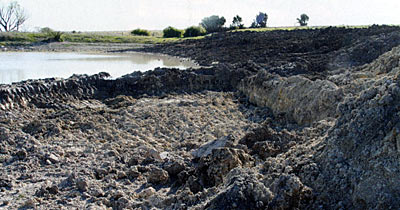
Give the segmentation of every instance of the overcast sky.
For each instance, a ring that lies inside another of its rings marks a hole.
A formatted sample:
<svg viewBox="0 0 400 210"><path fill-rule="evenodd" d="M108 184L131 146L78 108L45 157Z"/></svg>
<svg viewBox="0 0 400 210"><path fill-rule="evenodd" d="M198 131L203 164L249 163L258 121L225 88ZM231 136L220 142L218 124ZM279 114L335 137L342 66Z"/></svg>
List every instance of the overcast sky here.
<svg viewBox="0 0 400 210"><path fill-rule="evenodd" d="M179 28L183 28L193 25L197 25L203 17L214 15L224 16L227 20L227 26L231 23L233 16L240 15L248 27L259 11L265 12L269 15L268 26L296 26L296 18L305 12L310 18L309 25L357 25L380 24L400 24L400 0L18 0L30 16L26 24L26 29L33 30L38 27L49 27L56 30L71 31L96 31L131 30L136 28L155 29L162 29L170 25Z"/></svg>

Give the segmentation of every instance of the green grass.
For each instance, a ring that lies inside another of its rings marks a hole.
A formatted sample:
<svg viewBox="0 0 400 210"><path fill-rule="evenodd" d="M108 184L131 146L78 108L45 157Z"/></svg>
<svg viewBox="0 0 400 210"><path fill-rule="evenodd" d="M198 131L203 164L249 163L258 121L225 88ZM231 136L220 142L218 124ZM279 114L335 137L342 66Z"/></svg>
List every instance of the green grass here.
<svg viewBox="0 0 400 210"><path fill-rule="evenodd" d="M131 35L129 31L111 31L109 32L78 32L76 33L66 32L62 35L62 39L67 42L78 43L128 43L151 44L159 44L183 41L187 39L201 39L206 36L193 37L187 38L162 38L162 31L151 31L151 36L135 36ZM44 41L49 38L48 34L44 33L20 32L0 32L0 46L15 45L31 44L32 43ZM259 32L279 30L299 30L320 29L330 27L328 26L295 26L291 27L274 27L260 28L238 29L230 32L245 31L252 31ZM347 26L343 25L341 26L333 26L333 27L356 28L366 28L370 27L369 25L355 26ZM400 26L398 25L388 25L391 26Z"/></svg>
<svg viewBox="0 0 400 210"><path fill-rule="evenodd" d="M263 32L267 31L284 30L288 31L295 30L303 30L318 29L322 29L330 27L343 28L349 28L353 29L360 28L368 28L372 26L373 25L360 25L356 26L348 25L341 25L337 26L299 26L281 27L275 27L257 28L238 29L231 31L233 32L248 31ZM390 26L400 26L400 25L387 25Z"/></svg>
<svg viewBox="0 0 400 210"><path fill-rule="evenodd" d="M29 33L11 32L1 32L0 35L0 42L34 42L38 40L41 40L46 38L46 35L41 33Z"/></svg>
<svg viewBox="0 0 400 210"><path fill-rule="evenodd" d="M85 33L65 33L62 35L62 39L67 42L86 43L128 43L151 44L160 44L165 43L176 42L181 41L187 39L199 39L204 38L204 36L189 38L166 38L160 37L156 34L154 34L158 36L135 36L127 34L121 33L119 35L115 35L119 33L110 34L103 32L89 32ZM26 44L44 41L50 37L47 34L43 33L13 32L0 32L0 45L22 44Z"/></svg>

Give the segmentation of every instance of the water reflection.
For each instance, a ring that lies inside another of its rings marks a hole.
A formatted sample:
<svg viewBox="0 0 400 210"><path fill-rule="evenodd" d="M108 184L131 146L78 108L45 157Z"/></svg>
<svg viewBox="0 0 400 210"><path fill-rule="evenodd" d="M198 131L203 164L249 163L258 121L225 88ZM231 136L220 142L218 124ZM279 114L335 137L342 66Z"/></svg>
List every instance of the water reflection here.
<svg viewBox="0 0 400 210"><path fill-rule="evenodd" d="M153 69L157 67L174 67L182 69L195 66L195 64L189 61L185 61L172 57L149 54L138 53L115 55L83 54L73 53L54 53L32 52L8 52L4 53L0 53L0 83L10 83L29 79L33 79L53 77L61 77L65 78L75 74L94 74L103 71L109 72L114 78L130 73L135 70L139 70L144 71Z"/></svg>
<svg viewBox="0 0 400 210"><path fill-rule="evenodd" d="M0 71L0 83L3 84L10 83L10 81L20 81L22 80L26 77L23 70L21 69L11 69L11 72L9 73L4 73Z"/></svg>

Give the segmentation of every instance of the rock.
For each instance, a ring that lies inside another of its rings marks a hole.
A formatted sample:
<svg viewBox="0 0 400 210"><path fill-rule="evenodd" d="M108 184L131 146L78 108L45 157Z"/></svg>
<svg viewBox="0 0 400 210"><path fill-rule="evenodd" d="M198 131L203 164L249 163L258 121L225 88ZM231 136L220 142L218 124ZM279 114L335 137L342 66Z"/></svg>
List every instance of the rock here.
<svg viewBox="0 0 400 210"><path fill-rule="evenodd" d="M239 142L240 144L244 144L250 149L252 154L258 154L261 158L265 159L269 157L273 157L285 152L295 145L304 141L301 137L294 135L286 130L279 131L274 125L267 121L262 124L245 135Z"/></svg>
<svg viewBox="0 0 400 210"><path fill-rule="evenodd" d="M101 179L105 177L109 172L107 169L103 168L99 168L97 169L96 170L96 177L99 179Z"/></svg>
<svg viewBox="0 0 400 210"><path fill-rule="evenodd" d="M54 164L59 162L59 158L55 155L53 154L49 154L51 155L48 155L47 159L52 163Z"/></svg>
<svg viewBox="0 0 400 210"><path fill-rule="evenodd" d="M0 154L8 154L8 150L6 145L0 145Z"/></svg>
<svg viewBox="0 0 400 210"><path fill-rule="evenodd" d="M143 158L137 157L139 156L133 156L135 157L131 157L128 162L128 166L133 166L137 165L141 163Z"/></svg>
<svg viewBox="0 0 400 210"><path fill-rule="evenodd" d="M213 186L217 186L222 183L225 176L229 171L237 167L243 167L251 163L252 157L240 149L226 148L216 148L218 149L213 149L211 154L201 159L199 167L196 169L202 178L203 183L206 187Z"/></svg>
<svg viewBox="0 0 400 210"><path fill-rule="evenodd" d="M268 188L254 176L255 175L246 171L235 170L230 173L229 180L226 181L227 186L224 188L226 189L219 194L206 205L206 208L211 209L266 209L273 199L274 195L269 188Z"/></svg>
<svg viewBox="0 0 400 210"><path fill-rule="evenodd" d="M35 208L36 204L35 200L31 199L27 199L29 200L26 200L22 206L24 208Z"/></svg>
<svg viewBox="0 0 400 210"><path fill-rule="evenodd" d="M47 196L50 195L57 195L59 193L59 189L58 186L54 185L52 186L42 186L39 190L38 189L35 193L36 196L41 197Z"/></svg>
<svg viewBox="0 0 400 210"><path fill-rule="evenodd" d="M47 189L47 190L49 193L54 195L58 193L59 192L59 188L55 185L52 186L48 188Z"/></svg>
<svg viewBox="0 0 400 210"><path fill-rule="evenodd" d="M153 149L148 149L148 150L145 156L147 158L151 158L159 160L161 160L160 154L157 150Z"/></svg>
<svg viewBox="0 0 400 210"><path fill-rule="evenodd" d="M156 191L153 187L149 187L145 189L139 193L139 197L142 198L146 198L144 199L148 198L156 193Z"/></svg>
<svg viewBox="0 0 400 210"><path fill-rule="evenodd" d="M107 210L107 207L101 204L101 205L90 204L84 209L91 210Z"/></svg>
<svg viewBox="0 0 400 210"><path fill-rule="evenodd" d="M153 165L154 166L151 166L150 170L146 173L146 177L149 183L156 184L165 184L168 182L169 178L168 172L164 170Z"/></svg>
<svg viewBox="0 0 400 210"><path fill-rule="evenodd" d="M275 197L274 199L275 203L268 205L271 207L277 209L285 209L300 208L304 208L304 205L307 205L312 198L312 189L304 185L297 176L293 175L286 174L282 174L271 183L269 183L271 191L274 193Z"/></svg>
<svg viewBox="0 0 400 210"><path fill-rule="evenodd" d="M121 210L125 209L130 206L130 202L127 198L123 197L122 197L118 199L115 205L115 209Z"/></svg>
<svg viewBox="0 0 400 210"><path fill-rule="evenodd" d="M199 148L192 152L193 157L196 158L200 158L205 157L211 154L213 149L232 146L235 140L232 136L225 136L221 138L202 145Z"/></svg>
<svg viewBox="0 0 400 210"><path fill-rule="evenodd" d="M27 156L27 152L23 149L24 150L20 150L15 154L18 159L20 160L24 160Z"/></svg>
<svg viewBox="0 0 400 210"><path fill-rule="evenodd" d="M13 187L13 183L11 179L7 178L4 178L0 177L0 188L12 189L11 188Z"/></svg>
<svg viewBox="0 0 400 210"><path fill-rule="evenodd" d="M123 171L118 171L117 174L118 179L123 179L127 177L127 174Z"/></svg>
<svg viewBox="0 0 400 210"><path fill-rule="evenodd" d="M185 169L185 163L182 161L171 161L164 164L163 169L164 169L168 172L169 176L176 176Z"/></svg>
<svg viewBox="0 0 400 210"><path fill-rule="evenodd" d="M133 179L138 177L142 174L137 170L139 169L135 166L132 167L128 170L127 175L130 179Z"/></svg>
<svg viewBox="0 0 400 210"><path fill-rule="evenodd" d="M172 154L168 152L163 152L161 153L160 154L160 158L163 160L170 158L169 156Z"/></svg>
<svg viewBox="0 0 400 210"><path fill-rule="evenodd" d="M103 197L105 195L104 192L100 187L96 186L90 189L90 195L94 196L95 197Z"/></svg>
<svg viewBox="0 0 400 210"><path fill-rule="evenodd" d="M85 192L83 191L87 191L88 185L88 183L86 179L84 178L78 178L76 181L76 186L78 189L79 190Z"/></svg>
<svg viewBox="0 0 400 210"><path fill-rule="evenodd" d="M246 169L240 169L238 168L231 171L227 176L227 180L224 182L226 190L223 191L207 204L206 208L217 209L264 209L268 208L273 209L289 209L304 208L312 197L312 190L302 184L298 177L292 176L294 175L281 174L276 177L273 175L267 175L269 178L262 182L253 171Z"/></svg>

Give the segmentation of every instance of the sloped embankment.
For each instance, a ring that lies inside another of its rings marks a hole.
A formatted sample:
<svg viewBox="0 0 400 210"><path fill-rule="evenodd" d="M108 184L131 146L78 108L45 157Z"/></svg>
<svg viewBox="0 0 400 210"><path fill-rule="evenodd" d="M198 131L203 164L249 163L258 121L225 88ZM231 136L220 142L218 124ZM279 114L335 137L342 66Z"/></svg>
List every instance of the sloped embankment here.
<svg viewBox="0 0 400 210"><path fill-rule="evenodd" d="M390 27L372 27L368 29L329 29L310 31L258 33L225 33L212 36L208 40L189 41L174 45L158 46L154 50L190 56L203 62L220 61L218 65L183 71L175 69L157 69L143 73L136 72L116 80L106 80L107 73L90 76L75 76L65 80L41 80L2 86L0 92L1 105L0 126L0 207L89 208L112 208L116 209L143 208L176 209L316 209L359 209L364 208L387 209L400 207L399 163L400 133L400 53L398 29ZM264 43L270 40L273 44L263 46L255 42Z"/></svg>

